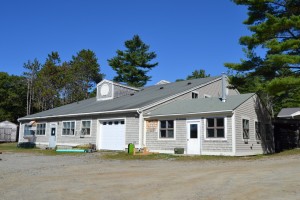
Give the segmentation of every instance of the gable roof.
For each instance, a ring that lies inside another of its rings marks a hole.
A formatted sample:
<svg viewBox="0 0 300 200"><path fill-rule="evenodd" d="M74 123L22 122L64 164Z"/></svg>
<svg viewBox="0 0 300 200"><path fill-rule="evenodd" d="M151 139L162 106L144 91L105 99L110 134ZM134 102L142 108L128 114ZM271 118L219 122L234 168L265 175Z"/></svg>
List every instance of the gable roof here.
<svg viewBox="0 0 300 200"><path fill-rule="evenodd" d="M95 97L66 105L45 111L31 115L26 116L18 119L19 121L26 120L42 118L85 115L105 113L116 113L142 110L143 109L156 103L165 101L171 98L173 98L181 94L187 93L197 88L203 87L205 85L218 80L221 79L221 76L214 76L216 77L211 77L191 80L183 81L160 85L157 85L146 87L137 92L130 95L122 96L118 98L113 99L104 101L97 101Z"/></svg>
<svg viewBox="0 0 300 200"><path fill-rule="evenodd" d="M277 116L277 117L282 118L289 118L300 115L300 107L297 107L293 108L285 108L281 109L281 110Z"/></svg>
<svg viewBox="0 0 300 200"><path fill-rule="evenodd" d="M144 115L146 117L153 117L164 116L177 115L198 114L222 112L231 112L255 94L253 93L248 93L250 94L246 94L227 96L226 102L221 102L223 101L219 98L215 97L209 98L191 99L187 100L183 100L175 101L166 105L160 107Z"/></svg>

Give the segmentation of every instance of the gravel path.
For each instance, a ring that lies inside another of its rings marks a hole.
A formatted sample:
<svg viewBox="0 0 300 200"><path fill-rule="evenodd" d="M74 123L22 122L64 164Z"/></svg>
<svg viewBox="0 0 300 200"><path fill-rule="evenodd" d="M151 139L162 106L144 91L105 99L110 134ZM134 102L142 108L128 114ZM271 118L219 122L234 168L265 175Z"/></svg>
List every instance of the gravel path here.
<svg viewBox="0 0 300 200"><path fill-rule="evenodd" d="M189 162L169 160L139 161L104 160L99 157L99 153L87 154L76 156L65 155L53 156L48 156L20 153L5 153L0 156L0 163L0 200L17 199L21 200L50 199L104 199L108 200L151 199L206 199L210 200L217 199L281 199L300 199L300 156L274 157L255 160L220 161L189 161Z"/></svg>

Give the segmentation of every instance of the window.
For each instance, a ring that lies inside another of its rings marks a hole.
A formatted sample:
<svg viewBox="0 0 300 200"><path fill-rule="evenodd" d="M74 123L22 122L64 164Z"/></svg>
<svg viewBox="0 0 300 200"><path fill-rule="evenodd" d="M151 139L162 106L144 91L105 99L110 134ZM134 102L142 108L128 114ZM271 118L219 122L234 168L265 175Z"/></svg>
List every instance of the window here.
<svg viewBox="0 0 300 200"><path fill-rule="evenodd" d="M45 135L46 125L45 123L40 123L42 124L37 124L37 128L36 135Z"/></svg>
<svg viewBox="0 0 300 200"><path fill-rule="evenodd" d="M261 122L257 122L256 120L255 125L255 130L256 140L261 140Z"/></svg>
<svg viewBox="0 0 300 200"><path fill-rule="evenodd" d="M224 118L208 118L206 119L207 129L207 138L225 138L224 123Z"/></svg>
<svg viewBox="0 0 300 200"><path fill-rule="evenodd" d="M25 123L24 130L24 136L33 135L34 135L34 131L32 130L32 126L30 125L26 125Z"/></svg>
<svg viewBox="0 0 300 200"><path fill-rule="evenodd" d="M174 138L174 121L172 120L162 120L164 121L160 121L160 138Z"/></svg>
<svg viewBox="0 0 300 200"><path fill-rule="evenodd" d="M63 122L63 128L62 135L74 135L75 133L75 122Z"/></svg>
<svg viewBox="0 0 300 200"><path fill-rule="evenodd" d="M247 119L242 119L243 127L243 139L249 139L249 120Z"/></svg>
<svg viewBox="0 0 300 200"><path fill-rule="evenodd" d="M266 140L269 141L271 140L272 128L270 124L265 124L265 130L266 136Z"/></svg>
<svg viewBox="0 0 300 200"><path fill-rule="evenodd" d="M198 93L194 92L192 92L192 99L197 99L198 97Z"/></svg>
<svg viewBox="0 0 300 200"><path fill-rule="evenodd" d="M90 135L91 133L90 134L91 126L91 121L82 121L81 128L81 134L84 135Z"/></svg>

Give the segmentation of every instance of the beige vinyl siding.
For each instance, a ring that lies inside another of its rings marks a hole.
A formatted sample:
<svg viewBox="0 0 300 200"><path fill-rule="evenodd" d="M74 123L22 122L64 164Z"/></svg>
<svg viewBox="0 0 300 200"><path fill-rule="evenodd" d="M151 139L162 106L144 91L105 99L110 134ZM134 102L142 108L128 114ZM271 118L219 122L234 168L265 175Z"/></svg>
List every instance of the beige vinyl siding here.
<svg viewBox="0 0 300 200"><path fill-rule="evenodd" d="M273 136L271 141L266 141L265 137L264 124L271 124L270 115L260 101L256 94L253 97L249 99L241 105L235 110L235 120L236 132L235 130L236 138L236 155L251 155L274 152L274 145ZM249 119L249 139L245 140L243 138L243 128L242 119ZM262 140L260 141L256 140L255 131L255 121L260 121L262 128Z"/></svg>
<svg viewBox="0 0 300 200"><path fill-rule="evenodd" d="M151 151L155 151L166 152L164 151L170 152L174 152L174 148L184 148L186 151L186 121L187 120L183 119L167 118L163 118L159 120L174 120L175 126L174 125L175 134L174 139L159 139L159 123L158 123L156 128L151 130L150 129L146 129L146 145L149 149Z"/></svg>

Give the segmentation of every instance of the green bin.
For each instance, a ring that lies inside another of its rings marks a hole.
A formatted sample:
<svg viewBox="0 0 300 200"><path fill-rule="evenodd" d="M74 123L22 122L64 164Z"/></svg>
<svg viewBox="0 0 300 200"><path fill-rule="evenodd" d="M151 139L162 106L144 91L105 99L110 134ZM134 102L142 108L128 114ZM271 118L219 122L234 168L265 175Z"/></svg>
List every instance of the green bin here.
<svg viewBox="0 0 300 200"><path fill-rule="evenodd" d="M128 145L128 154L133 155L134 154L135 146L134 144L130 143Z"/></svg>
<svg viewBox="0 0 300 200"><path fill-rule="evenodd" d="M184 148L174 148L174 153L177 154L184 154Z"/></svg>

